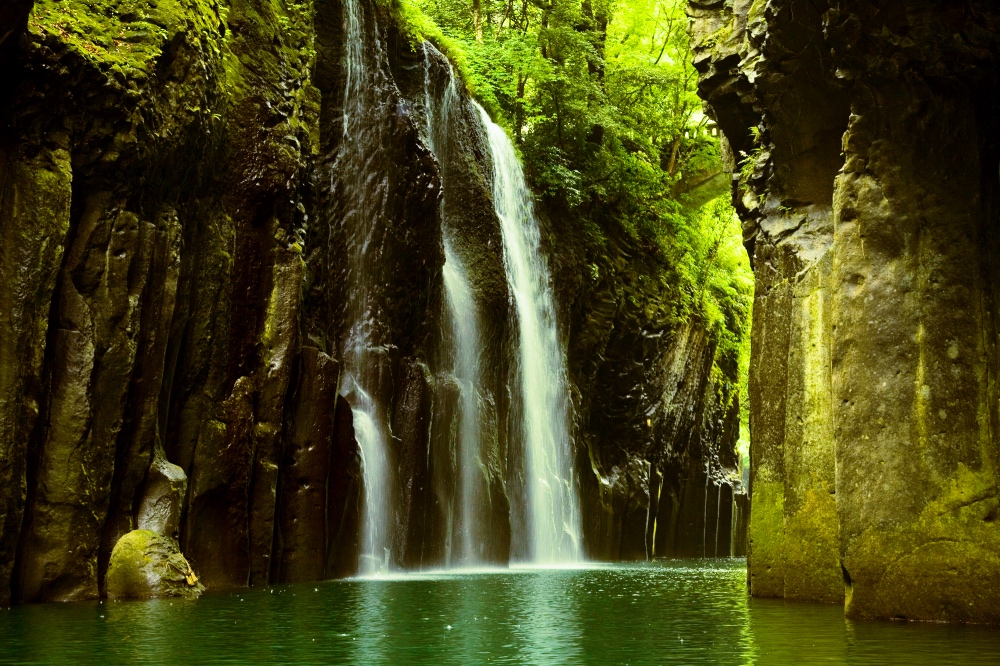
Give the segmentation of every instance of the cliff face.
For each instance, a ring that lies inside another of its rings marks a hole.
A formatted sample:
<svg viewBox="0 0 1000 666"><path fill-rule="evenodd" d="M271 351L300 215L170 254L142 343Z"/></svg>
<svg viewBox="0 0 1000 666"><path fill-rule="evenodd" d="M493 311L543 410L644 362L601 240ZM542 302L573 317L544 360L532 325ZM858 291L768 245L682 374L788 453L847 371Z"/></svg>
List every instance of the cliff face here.
<svg viewBox="0 0 1000 666"><path fill-rule="evenodd" d="M36 2L27 30L7 42L0 218L3 251L0 431L2 544L0 597L6 602L10 580L16 597L27 601L97 597L111 551L120 536L136 527L137 509L152 486L151 464L178 466L188 480L179 535L186 552L217 582L246 584L262 566L245 546L273 528L275 499L274 453L284 420L284 399L298 352L297 313L304 263L295 236L304 219L300 205L309 182L307 167L317 149L315 128L319 95L310 82L312 17L303 9L239 2L225 9L209 3L121 3L96 1L73 3Z"/></svg>
<svg viewBox="0 0 1000 666"><path fill-rule="evenodd" d="M391 540L394 564L407 568L447 563L455 499L457 390L444 350L441 220L458 229L462 254L477 258L470 276L484 330L482 486L489 490L490 533L484 559L506 563L509 554L511 498L520 486L507 377L512 311L504 277L498 221L490 197L488 152L477 116L462 92L462 110L452 119L448 154L431 154L425 106L450 77L446 60L405 36L384 7L363 2L367 45L381 49L370 92L379 105L357 137L345 133L343 4L262 0L202 1L41 0L0 9L0 70L4 71L0 141L0 602L91 599L100 595L114 544L137 528L174 538L208 588L322 579L357 571L364 496L362 464L344 370L357 273L349 254L361 243L373 251L363 274L380 287L371 302L374 391L390 430L389 463L396 476ZM728 553L734 499L721 470L731 468L738 410L709 374L715 347L696 323L679 328L624 302L632 249L602 259L603 283L587 287L579 278L588 250L574 238L570 219L550 224L560 284L577 410L577 453L588 553L597 557ZM351 188L370 187L375 234L359 238L338 221L357 214ZM360 159L371 178L360 184L345 179L345 163ZM715 514L719 537L704 518Z"/></svg>
<svg viewBox="0 0 1000 666"><path fill-rule="evenodd" d="M598 241L582 232L580 221L549 211L553 237L558 239L556 279L567 307L569 371L575 388L578 448L577 457L584 514L584 532L589 556L600 560L745 555L745 494L739 481L735 445L739 437L739 399L736 366L712 373L718 345L700 321L675 322L662 280L663 267L625 234Z"/></svg>
<svg viewBox="0 0 1000 666"><path fill-rule="evenodd" d="M727 137L735 170L733 188L757 280L752 341L750 585L753 595L845 603L848 616L1000 622L1000 530L998 526L997 353L998 131L998 11L992 2L693 0L690 5L701 94Z"/></svg>

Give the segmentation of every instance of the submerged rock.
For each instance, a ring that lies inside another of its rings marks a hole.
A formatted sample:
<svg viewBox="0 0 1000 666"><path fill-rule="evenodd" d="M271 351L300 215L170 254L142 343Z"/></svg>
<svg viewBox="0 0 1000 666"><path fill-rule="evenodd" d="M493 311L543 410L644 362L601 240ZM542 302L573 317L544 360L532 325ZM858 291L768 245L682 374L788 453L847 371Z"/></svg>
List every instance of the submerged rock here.
<svg viewBox="0 0 1000 666"><path fill-rule="evenodd" d="M175 539L147 530L140 529L128 533L120 539L113 550L106 580L107 595L111 599L140 599L170 597L198 598L205 589L199 581L187 560L180 551Z"/></svg>

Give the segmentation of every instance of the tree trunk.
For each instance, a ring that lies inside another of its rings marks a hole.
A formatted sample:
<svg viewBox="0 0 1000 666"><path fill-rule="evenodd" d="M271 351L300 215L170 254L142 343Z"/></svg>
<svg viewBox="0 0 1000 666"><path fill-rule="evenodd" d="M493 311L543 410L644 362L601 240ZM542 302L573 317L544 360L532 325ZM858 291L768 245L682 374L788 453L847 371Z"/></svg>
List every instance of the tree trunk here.
<svg viewBox="0 0 1000 666"><path fill-rule="evenodd" d="M482 15L481 0L473 0L473 5L472 9L474 22L475 36L477 43L483 43Z"/></svg>

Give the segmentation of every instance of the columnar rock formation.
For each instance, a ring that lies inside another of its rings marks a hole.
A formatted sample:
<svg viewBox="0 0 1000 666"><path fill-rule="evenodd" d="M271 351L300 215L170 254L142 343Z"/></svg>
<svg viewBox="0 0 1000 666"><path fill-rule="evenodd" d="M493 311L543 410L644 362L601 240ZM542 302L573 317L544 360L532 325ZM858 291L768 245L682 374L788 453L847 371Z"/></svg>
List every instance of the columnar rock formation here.
<svg viewBox="0 0 1000 666"><path fill-rule="evenodd" d="M1000 10L993 1L933 2L922 0L691 0L690 11L701 94L728 140L734 192L757 280L752 341L750 588L753 595L845 603L849 617L1000 622L1000 527L997 523L1000 407L997 250L1000 242L1000 76Z"/></svg>
<svg viewBox="0 0 1000 666"><path fill-rule="evenodd" d="M384 48L365 133L346 137L342 127L345 83L343 2L42 0L6 3L0 11L0 390L0 602L88 599L102 595L111 553L122 536L140 530L128 543L175 543L209 589L326 578L356 572L364 491L354 419L343 381L350 292L346 199L340 174L346 142L380 140L367 187L380 217L372 235L372 275L380 290L370 354L395 477L392 563L405 569L446 563L455 491L458 385L444 359L441 214L457 229L486 340L483 347L484 483L490 494L488 561L507 562L510 539L510 495L522 487L506 371L513 327L482 127L463 90L464 111L453 119L447 157L435 158L426 133L426 91L442 89L449 69L401 30L386 5L360 1L368 16L364 48ZM613 558L668 554L729 554L734 516L735 375L710 375L716 344L695 321L677 328L633 294L655 304L656 294L627 264L638 251L623 240L618 257L589 257L571 221L550 215L542 242L553 257L561 333L568 342L576 419L574 437L587 555ZM601 283L581 281L582 261L601 263Z"/></svg>

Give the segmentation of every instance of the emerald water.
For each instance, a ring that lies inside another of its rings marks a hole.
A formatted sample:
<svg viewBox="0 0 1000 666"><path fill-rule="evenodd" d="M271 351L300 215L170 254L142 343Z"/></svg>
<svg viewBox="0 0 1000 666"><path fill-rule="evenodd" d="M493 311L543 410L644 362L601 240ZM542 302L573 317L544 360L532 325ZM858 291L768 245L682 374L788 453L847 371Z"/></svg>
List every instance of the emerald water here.
<svg viewBox="0 0 1000 666"><path fill-rule="evenodd" d="M981 663L1000 654L1000 632L990 628L844 620L841 607L747 599L744 560L698 560L582 568L404 575L208 594L196 602L168 601L27 605L0 611L0 663L227 663L272 662L386 664L569 663L618 664L660 663L763 664L905 664Z"/></svg>

